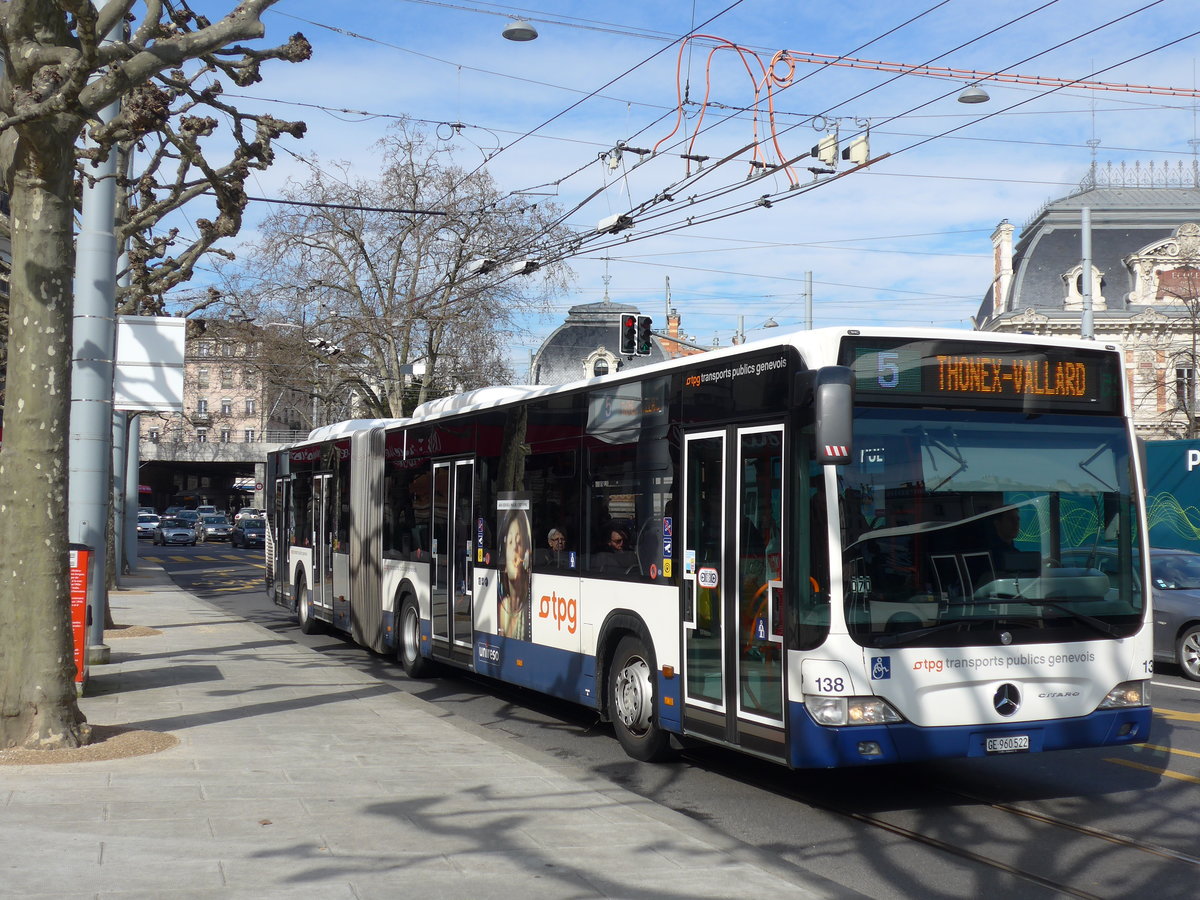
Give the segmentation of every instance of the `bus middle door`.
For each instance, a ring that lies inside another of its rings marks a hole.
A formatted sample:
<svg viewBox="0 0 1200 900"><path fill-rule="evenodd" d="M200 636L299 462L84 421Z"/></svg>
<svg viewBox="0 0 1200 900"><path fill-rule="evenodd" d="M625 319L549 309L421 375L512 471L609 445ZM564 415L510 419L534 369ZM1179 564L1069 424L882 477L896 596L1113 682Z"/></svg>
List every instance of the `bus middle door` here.
<svg viewBox="0 0 1200 900"><path fill-rule="evenodd" d="M314 608L320 610L317 617L327 621L331 619L334 592L332 551L334 535L331 489L332 484L330 472L313 476L312 520L314 533L313 548L312 597Z"/></svg>
<svg viewBox="0 0 1200 900"><path fill-rule="evenodd" d="M474 460L464 459L435 463L433 467L433 534L435 539L432 584L431 588L433 649L435 656L468 663L473 659L474 619L473 561L474 535L473 502Z"/></svg>

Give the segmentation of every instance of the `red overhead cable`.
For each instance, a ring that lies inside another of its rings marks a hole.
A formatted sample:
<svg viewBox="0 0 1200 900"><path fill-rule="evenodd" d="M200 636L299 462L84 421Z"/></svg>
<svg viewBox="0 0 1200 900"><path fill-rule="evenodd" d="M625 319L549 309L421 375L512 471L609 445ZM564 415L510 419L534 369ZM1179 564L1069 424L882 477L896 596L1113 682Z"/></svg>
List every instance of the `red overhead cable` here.
<svg viewBox="0 0 1200 900"><path fill-rule="evenodd" d="M1200 88L1181 88L1145 85L1112 83L1082 79L1073 79L1012 73L980 71L938 66L914 65L816 53L805 51L789 50L788 55L797 62L819 65L836 66L900 73L950 78L968 82L987 81L1057 87L1071 87L1099 91L1190 97L1200 97Z"/></svg>

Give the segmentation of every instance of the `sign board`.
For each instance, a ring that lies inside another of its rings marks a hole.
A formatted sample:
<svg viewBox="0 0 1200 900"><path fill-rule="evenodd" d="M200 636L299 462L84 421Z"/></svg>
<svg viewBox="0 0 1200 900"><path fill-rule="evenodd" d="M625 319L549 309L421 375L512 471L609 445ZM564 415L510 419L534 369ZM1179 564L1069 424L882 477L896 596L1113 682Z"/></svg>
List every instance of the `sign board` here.
<svg viewBox="0 0 1200 900"><path fill-rule="evenodd" d="M170 317L119 316L117 323L116 363L114 374L114 409L137 412L183 412L184 362L186 319Z"/></svg>

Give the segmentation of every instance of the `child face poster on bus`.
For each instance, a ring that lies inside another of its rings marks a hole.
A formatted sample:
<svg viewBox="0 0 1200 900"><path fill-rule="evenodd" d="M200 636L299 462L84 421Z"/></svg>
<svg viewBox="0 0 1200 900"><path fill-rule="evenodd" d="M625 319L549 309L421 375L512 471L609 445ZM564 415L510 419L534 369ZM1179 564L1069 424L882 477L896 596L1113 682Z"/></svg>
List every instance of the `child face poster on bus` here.
<svg viewBox="0 0 1200 900"><path fill-rule="evenodd" d="M533 552L530 517L530 497L526 494L501 492L497 499L498 530L501 540L501 564L498 595L498 632L501 636L526 640L531 639L531 576Z"/></svg>

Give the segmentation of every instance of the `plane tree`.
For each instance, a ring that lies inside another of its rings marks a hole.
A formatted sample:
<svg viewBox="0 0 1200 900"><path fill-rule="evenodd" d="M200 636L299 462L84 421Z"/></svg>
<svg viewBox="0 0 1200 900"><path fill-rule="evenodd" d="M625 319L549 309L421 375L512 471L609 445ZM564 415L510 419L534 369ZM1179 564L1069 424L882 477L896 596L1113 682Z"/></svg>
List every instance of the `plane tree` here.
<svg viewBox="0 0 1200 900"><path fill-rule="evenodd" d="M260 227L261 240L243 257L231 289L246 316L270 329L274 322L303 325L312 361L329 366L322 389L355 394L359 416L406 416L417 403L436 395L511 380L511 358L524 315L545 310L547 297L565 289L570 270L541 250L560 247L571 240L552 205L501 192L485 168L467 169L457 163L448 144L430 137L410 121L400 120L378 144L379 172L361 177L347 164L311 160L308 173L281 192L288 204L276 206Z"/></svg>
<svg viewBox="0 0 1200 900"><path fill-rule="evenodd" d="M187 279L196 260L237 229L245 205L244 176L270 158L269 142L284 132L295 134L303 127L262 117L244 120L229 169L205 161L201 143L217 123L199 107L219 103L219 78L244 86L260 80L260 67L268 60L302 61L312 52L301 34L274 48L256 44L266 33L260 17L279 0L240 0L219 20L194 13L185 0L110 0L99 9L89 0L9 0L0 3L0 48L5 66L0 101L0 176L10 199L12 242L3 449L0 453L0 748L63 748L86 744L89 728L76 702L67 587L67 469L74 261L73 229L78 163L103 159L110 153L137 148L147 153L146 171L164 172L164 177L129 181L130 214L118 233L133 238L132 285L121 297L121 311L157 312L166 291ZM216 215L199 224L201 248L176 248L176 234L154 236L149 229L186 201L208 190L215 194ZM100 112L121 100L120 112L105 122Z"/></svg>

